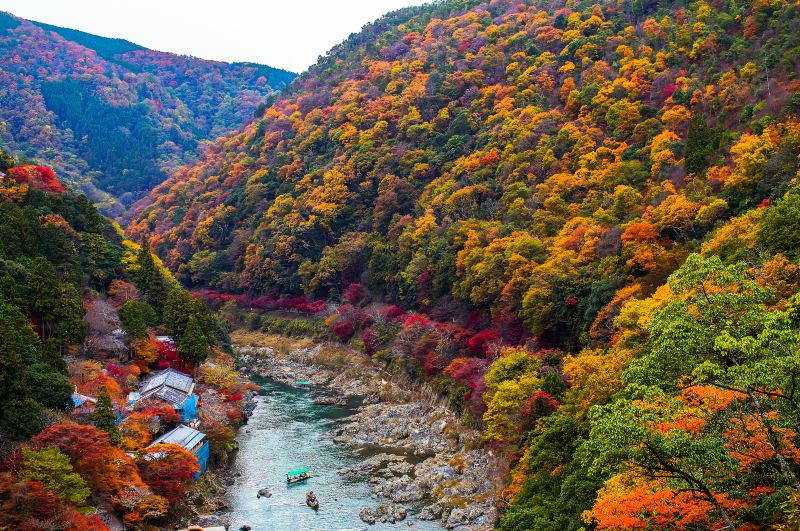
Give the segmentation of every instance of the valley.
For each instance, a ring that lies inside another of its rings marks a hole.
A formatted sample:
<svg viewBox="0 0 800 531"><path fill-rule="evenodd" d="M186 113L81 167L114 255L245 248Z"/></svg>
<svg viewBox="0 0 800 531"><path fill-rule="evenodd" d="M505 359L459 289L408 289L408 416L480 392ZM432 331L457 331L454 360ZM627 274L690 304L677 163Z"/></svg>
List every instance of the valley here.
<svg viewBox="0 0 800 531"><path fill-rule="evenodd" d="M0 13L0 529L143 530L222 526L228 529L454 529L459 531L800 530L800 4L795 0L592 1L578 0L439 0L392 11L345 38L299 75L259 64L202 60ZM241 15L275 28L263 4ZM214 17L199 5L188 17Z"/></svg>

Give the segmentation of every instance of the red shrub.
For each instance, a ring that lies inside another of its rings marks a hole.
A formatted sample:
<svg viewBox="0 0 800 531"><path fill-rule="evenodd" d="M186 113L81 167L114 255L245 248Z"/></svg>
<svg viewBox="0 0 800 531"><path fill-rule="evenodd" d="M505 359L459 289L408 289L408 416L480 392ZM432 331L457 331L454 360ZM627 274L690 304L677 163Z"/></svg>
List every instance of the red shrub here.
<svg viewBox="0 0 800 531"><path fill-rule="evenodd" d="M265 310L268 309L273 309L277 306L277 302L273 296L269 295L264 295L249 301L249 306L255 309Z"/></svg>
<svg viewBox="0 0 800 531"><path fill-rule="evenodd" d="M379 337L378 332L371 328L368 328L364 333L362 339L365 346L365 350L367 354L371 356L375 354L378 350L380 346L378 341Z"/></svg>
<svg viewBox="0 0 800 531"><path fill-rule="evenodd" d="M365 298L366 292L364 286L358 283L352 283L344 290L344 297L346 301L353 305L357 305Z"/></svg>
<svg viewBox="0 0 800 531"><path fill-rule="evenodd" d="M484 378L487 371L489 363L487 360L478 358L456 358L444 369L444 373L456 382L464 386L469 390L464 397L468 404L469 409L474 418L479 419L481 418L486 408L483 398L483 395L486 389Z"/></svg>
<svg viewBox="0 0 800 531"><path fill-rule="evenodd" d="M406 317L403 323L403 328L406 329L418 326L426 327L430 324L430 320L423 316L418 314L411 314Z"/></svg>
<svg viewBox="0 0 800 531"><path fill-rule="evenodd" d="M306 313L313 314L321 312L327 309L327 303L323 300L319 300L309 303L303 303L298 305L296 309L301 312Z"/></svg>
<svg viewBox="0 0 800 531"><path fill-rule="evenodd" d="M9 169L8 173L14 180L20 184L28 184L34 189L46 192L55 193L64 193L66 190L62 184L56 178L52 168L42 166L24 165Z"/></svg>
<svg viewBox="0 0 800 531"><path fill-rule="evenodd" d="M354 326L352 321L347 320L345 321L340 321L334 324L333 328L333 332L341 341L346 342L352 337L355 332Z"/></svg>
<svg viewBox="0 0 800 531"><path fill-rule="evenodd" d="M237 408L230 408L225 411L225 414L228 420L232 423L237 423L242 420L243 414L241 410Z"/></svg>
<svg viewBox="0 0 800 531"><path fill-rule="evenodd" d="M242 393L237 392L227 397L226 400L230 402L236 402L241 401L243 397Z"/></svg>
<svg viewBox="0 0 800 531"><path fill-rule="evenodd" d="M550 395L542 391L536 391L525 403L521 410L523 421L519 428L523 431L527 431L533 427L536 420L549 415L556 411L561 405Z"/></svg>
<svg viewBox="0 0 800 531"><path fill-rule="evenodd" d="M425 373L430 377L438 375L447 365L447 361L442 354L436 351L429 351L425 358L423 366Z"/></svg>
<svg viewBox="0 0 800 531"><path fill-rule="evenodd" d="M481 323L484 322L484 317L483 312L477 309L473 309L468 313L464 327L469 329L474 330L481 328Z"/></svg>
<svg viewBox="0 0 800 531"><path fill-rule="evenodd" d="M307 299L305 295L301 295L296 297L286 299L282 299L277 302L277 307L283 309L297 309L301 306L308 303Z"/></svg>
<svg viewBox="0 0 800 531"><path fill-rule="evenodd" d="M405 319L406 314L404 310L398 306L393 305L388 307L385 311L385 319L388 321L397 320L395 321L400 321Z"/></svg>
<svg viewBox="0 0 800 531"><path fill-rule="evenodd" d="M485 329L466 340L465 345L471 354L478 356L486 356L491 354L490 345L499 341L500 335L494 329Z"/></svg>

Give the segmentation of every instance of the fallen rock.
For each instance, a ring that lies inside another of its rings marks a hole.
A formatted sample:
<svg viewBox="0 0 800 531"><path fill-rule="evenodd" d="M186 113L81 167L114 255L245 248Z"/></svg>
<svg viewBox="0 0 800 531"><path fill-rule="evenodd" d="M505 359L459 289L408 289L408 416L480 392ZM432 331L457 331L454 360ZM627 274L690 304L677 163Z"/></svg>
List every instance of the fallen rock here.
<svg viewBox="0 0 800 531"><path fill-rule="evenodd" d="M376 511L377 517L384 523L394 523L399 522L405 519L407 515L407 511L403 506L396 504L390 504L382 503L377 506Z"/></svg>
<svg viewBox="0 0 800 531"><path fill-rule="evenodd" d="M375 515L369 507L363 507L359 513L359 518L364 522L370 525L375 524L377 520Z"/></svg>
<svg viewBox="0 0 800 531"><path fill-rule="evenodd" d="M264 487L264 488L259 489L257 494L257 498L264 497L268 498L272 496L272 494L268 488Z"/></svg>

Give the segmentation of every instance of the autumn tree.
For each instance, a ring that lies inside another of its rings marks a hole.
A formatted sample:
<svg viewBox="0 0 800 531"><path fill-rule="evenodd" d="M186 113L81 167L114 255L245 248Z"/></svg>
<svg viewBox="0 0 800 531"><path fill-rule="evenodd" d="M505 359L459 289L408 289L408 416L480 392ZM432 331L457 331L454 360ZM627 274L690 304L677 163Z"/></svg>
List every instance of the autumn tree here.
<svg viewBox="0 0 800 531"><path fill-rule="evenodd" d="M197 459L192 453L177 445L169 444L160 444L144 450L141 457L136 460L142 479L158 494L173 502L178 501L183 495L186 489L200 469Z"/></svg>
<svg viewBox="0 0 800 531"><path fill-rule="evenodd" d="M83 506L92 493L81 476L75 472L69 458L57 448L47 448L37 451L26 448L22 448L22 463L17 475L22 479L39 482L48 491L58 495L62 501L78 506Z"/></svg>

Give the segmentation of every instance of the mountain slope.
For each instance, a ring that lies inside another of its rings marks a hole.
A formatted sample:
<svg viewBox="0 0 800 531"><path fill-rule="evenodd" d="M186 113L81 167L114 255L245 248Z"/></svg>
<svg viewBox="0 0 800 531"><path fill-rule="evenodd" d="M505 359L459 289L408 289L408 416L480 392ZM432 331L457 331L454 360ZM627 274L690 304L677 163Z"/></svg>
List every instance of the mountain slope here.
<svg viewBox="0 0 800 531"><path fill-rule="evenodd" d="M267 96L290 81L295 74L261 65L242 63L231 64L153 51L120 39L109 39L74 30L24 20L0 13L0 75L4 87L0 91L0 140L11 150L54 163L62 178L76 182L96 200L127 205L140 197L180 165L195 160L198 147L204 142L243 125Z"/></svg>
<svg viewBox="0 0 800 531"><path fill-rule="evenodd" d="M792 1L601 2L448 1L391 13L336 47L290 86L260 119L217 141L197 166L183 169L139 203L132 232L151 235L166 264L184 281L222 291L263 294L272 307L312 307L301 297L275 302L275 295L300 295L342 303L328 318L332 334L447 394L451 405L484 429L485 442L508 457L511 470L503 497L511 506L499 524L504 529L793 529L800 513L800 410L795 399L799 371L800 205L800 6ZM455 495L443 518L464 504Z"/></svg>
<svg viewBox="0 0 800 531"><path fill-rule="evenodd" d="M342 288L341 281L367 280L381 297L425 308L449 297L498 314L521 309L529 327L569 345L618 288L637 278L652 290L716 223L786 189L725 182L731 148L742 131L760 131L797 107L796 52L798 44L796 6L779 2L758 13L745 4L719 13L702 3L689 10L628 4L570 8L554 2L545 13L537 3L494 2L465 11L463 2L449 2L395 13L342 44L292 85L288 93L243 131L219 140L201 163L161 185L143 204L133 230L156 233L170 265L189 281L236 290L297 292L302 289L324 295ZM360 263L351 271L320 271L313 263L347 241L369 255L373 249L392 250L393 263ZM545 284L546 308L523 303L525 292ZM586 299L594 301L580 308L583 324L559 317L573 313L565 298ZM581 274L579 278L551 279L546 268L556 262ZM638 222L646 222L652 238L634 232ZM486 264L488 248L504 256ZM649 261L639 246L652 246ZM788 168L773 179L787 181Z"/></svg>

